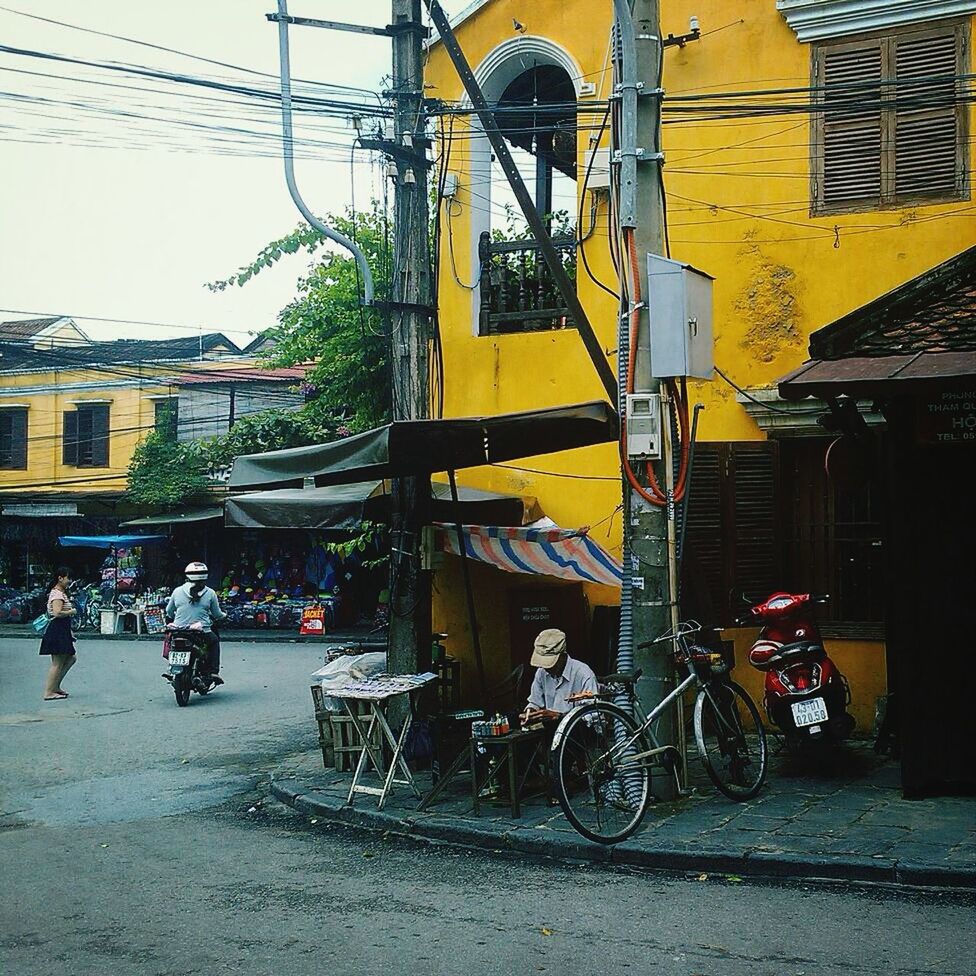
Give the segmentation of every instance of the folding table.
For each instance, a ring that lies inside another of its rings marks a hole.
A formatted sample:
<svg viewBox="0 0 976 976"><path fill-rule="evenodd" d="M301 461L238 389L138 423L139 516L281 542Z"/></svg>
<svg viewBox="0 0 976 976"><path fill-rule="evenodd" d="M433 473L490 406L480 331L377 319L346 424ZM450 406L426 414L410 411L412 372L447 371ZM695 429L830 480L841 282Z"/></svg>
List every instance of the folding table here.
<svg viewBox="0 0 976 976"><path fill-rule="evenodd" d="M399 735L395 735L386 717L387 702L401 695L410 695L431 681L436 679L436 675L407 676L413 683L406 688L403 681L396 678L376 678L329 690L329 696L341 700L348 716L361 739L362 746L346 802L351 806L357 793L378 796L378 810L382 809L395 784L408 786L417 798L422 795L403 756L403 748L413 721L413 708L408 709L405 721ZM371 762L383 784L379 787L363 785L360 781L366 770L367 762ZM349 703L354 701L365 703L369 710L369 721L364 727L364 716L358 715ZM373 734L378 727L382 740L379 750L373 745ZM388 764L384 761L382 741L390 747L391 755ZM402 774L401 779L396 776L398 771Z"/></svg>

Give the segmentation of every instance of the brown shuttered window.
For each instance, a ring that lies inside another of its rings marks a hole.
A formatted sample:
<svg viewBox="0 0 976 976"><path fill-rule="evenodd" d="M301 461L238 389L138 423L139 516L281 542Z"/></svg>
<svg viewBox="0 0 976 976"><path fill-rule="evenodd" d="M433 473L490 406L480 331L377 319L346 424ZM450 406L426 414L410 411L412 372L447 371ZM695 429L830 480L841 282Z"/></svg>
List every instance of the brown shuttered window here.
<svg viewBox="0 0 976 976"><path fill-rule="evenodd" d="M906 204L968 198L966 87L963 82L969 41L967 25L959 24L930 30L906 32L817 47L814 53L813 82L825 110L815 118L812 148L812 208L815 213L867 210Z"/></svg>
<svg viewBox="0 0 976 976"><path fill-rule="evenodd" d="M774 442L702 444L697 448L689 505L685 565L682 578L683 614L708 618L707 622L728 625L739 611L737 596L742 593L764 598L781 584L777 507L778 481L778 445Z"/></svg>
<svg viewBox="0 0 976 976"><path fill-rule="evenodd" d="M90 406L79 406L76 410L64 412L63 464L80 467L109 467L109 404L94 404Z"/></svg>
<svg viewBox="0 0 976 976"><path fill-rule="evenodd" d="M78 462L78 413L73 410L63 412L63 445L62 460L64 465L71 466L77 466Z"/></svg>
<svg viewBox="0 0 976 976"><path fill-rule="evenodd" d="M27 420L28 410L24 408L6 408L0 410L0 469L17 470L25 470L27 466L27 435L28 425Z"/></svg>

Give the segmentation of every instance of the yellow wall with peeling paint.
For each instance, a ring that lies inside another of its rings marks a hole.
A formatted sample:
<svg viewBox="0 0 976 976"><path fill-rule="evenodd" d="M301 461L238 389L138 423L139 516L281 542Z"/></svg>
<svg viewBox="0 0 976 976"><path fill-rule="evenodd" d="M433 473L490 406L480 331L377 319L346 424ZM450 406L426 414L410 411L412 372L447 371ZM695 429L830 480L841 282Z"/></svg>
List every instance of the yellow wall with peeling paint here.
<svg viewBox="0 0 976 976"><path fill-rule="evenodd" d="M810 216L810 118L802 113L736 120L716 119L681 122L670 112L663 130L672 255L714 275L715 362L741 387L767 387L805 360L809 334L976 243L976 220L965 201L817 217ZM602 397L604 393L574 331L479 338L471 301L473 217L486 203L484 186L471 186L468 122L460 117L455 120L449 169L459 177L459 195L442 210L445 241L439 275L445 370L445 415L458 416L508 411ZM662 6L663 34L685 32L692 14L700 18L702 40L666 50L663 85L670 95L810 85L812 49L798 40L771 0L671 0ZM565 527L602 524L596 539L618 557L620 549L616 450L609 446L465 472L464 482L499 491L536 495L551 518ZM578 66L580 79L597 85L593 100L607 97L611 85L607 61L611 4L564 0L493 0L459 26L456 35L475 70L502 44L518 45L513 18L525 27L524 37L543 36L562 48ZM734 391L718 378L690 384L690 399L706 404L699 436L712 441L755 440L764 436L738 402ZM857 677L852 677L860 717L866 719L885 686L882 645L849 643L854 651L838 651ZM615 349L615 303L578 271L578 292L607 352ZM425 80L429 97L458 102L464 93L442 45L433 45ZM595 276L612 283L614 275L608 249L606 199L599 197L595 233L585 247ZM603 111L585 113L586 95L580 98L579 162ZM608 478L605 482L559 478L539 471ZM593 602L607 602L607 591L591 591ZM451 612L441 604L434 614ZM582 201L589 215L591 198Z"/></svg>

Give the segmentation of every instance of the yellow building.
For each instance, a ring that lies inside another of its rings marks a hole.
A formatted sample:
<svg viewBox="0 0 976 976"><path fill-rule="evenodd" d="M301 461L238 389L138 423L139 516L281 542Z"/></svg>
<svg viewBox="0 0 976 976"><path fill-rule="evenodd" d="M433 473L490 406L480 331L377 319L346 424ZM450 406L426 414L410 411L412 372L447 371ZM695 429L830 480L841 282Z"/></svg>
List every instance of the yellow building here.
<svg viewBox="0 0 976 976"><path fill-rule="evenodd" d="M714 276L715 378L690 384L690 399L704 404L689 521L690 565L714 620L730 622L730 591L827 590L834 596L825 626L830 650L851 681L858 725L870 730L876 699L885 692L880 515L871 492L826 479L823 457L831 439L816 421L828 411L825 403L780 401L774 382L806 360L809 334L976 244L976 220L970 202L973 119L964 79L973 72L971 5L867 0L853 4L832 0L671 0L662 4L663 36L688 34L696 17L699 36L666 48L663 67L665 175L671 255ZM444 416L488 414L602 398L605 391L538 264L537 253L510 217L512 199L443 46L435 37L429 48L425 94L440 101L439 304L445 375ZM455 19L457 37L512 146L541 213L554 214L553 230L570 232L560 246L586 311L612 363L616 346L617 289L610 219L609 97L613 94L610 37L612 4L564 0L480 0ZM620 557L619 462L613 445L469 471L463 480L476 487L537 497L547 515L564 527L593 526L592 538ZM475 582L486 647L495 679L527 655L517 617L533 601L512 591L541 584L480 567ZM435 627L457 636L448 643L468 666L466 623L454 573L435 577ZM612 588L584 586L589 608L619 601ZM738 677L758 693L761 676L741 666ZM869 425L884 422L863 403ZM740 654L753 633L737 634Z"/></svg>
<svg viewBox="0 0 976 976"><path fill-rule="evenodd" d="M224 433L234 419L275 406L300 406L303 396L295 391L296 371L268 371L255 368L255 360L222 334L191 335L174 339L93 341L68 317L0 323L0 549L6 581L24 585L40 574L59 533L77 534L78 529L116 531L120 521L135 514L122 498L131 457L139 442L162 422L167 423L181 440Z"/></svg>

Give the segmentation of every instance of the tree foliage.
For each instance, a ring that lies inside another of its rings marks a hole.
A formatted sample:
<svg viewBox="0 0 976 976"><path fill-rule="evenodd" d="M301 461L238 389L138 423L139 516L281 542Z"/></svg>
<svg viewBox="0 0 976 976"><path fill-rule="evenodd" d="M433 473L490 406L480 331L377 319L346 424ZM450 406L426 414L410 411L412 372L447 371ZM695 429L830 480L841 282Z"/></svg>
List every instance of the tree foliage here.
<svg viewBox="0 0 976 976"><path fill-rule="evenodd" d="M166 429L159 429L152 432L137 445L129 466L127 494L132 500L142 504L170 508L189 502L204 500L208 494L207 464L197 443L178 443Z"/></svg>
<svg viewBox="0 0 976 976"><path fill-rule="evenodd" d="M290 411L279 409L271 409L240 418L226 435L199 441L199 448L211 469L218 470L227 467L240 455L304 446L335 440L337 433L337 424L325 420L308 410Z"/></svg>
<svg viewBox="0 0 976 976"><path fill-rule="evenodd" d="M298 296L280 312L278 324L266 332L270 347L263 357L270 366L311 365L305 381L313 399L305 410L321 423L345 421L354 432L376 426L389 420L391 400L388 361L388 342L382 318L375 308L364 308L361 303L362 283L355 260L344 251L322 250L326 239L303 223L294 232L265 246L253 261L224 280L211 283L213 291L242 285L286 256L301 253L322 256L298 282ZM380 206L375 201L368 211L327 216L326 222L358 243L377 277L377 299L384 299L385 275L379 274L389 252L388 227Z"/></svg>
<svg viewBox="0 0 976 976"><path fill-rule="evenodd" d="M179 443L164 428L153 432L138 445L129 468L128 496L143 504L172 508L204 498L215 476L231 465L236 456L321 443L387 422L391 400L387 352L388 342L378 310L361 306L362 284L356 262L345 252L322 248L326 241L319 232L301 223L292 233L266 245L252 261L227 278L207 286L215 291L242 286L286 256L302 253L317 258L298 282L297 295L278 315L278 323L265 334L270 341L262 358L269 367L309 365L303 386L308 402L299 410L272 409L241 418L225 436ZM326 217L329 224L358 242L377 276L377 299L385 297L384 275L379 274L389 253L387 221L376 201L367 212Z"/></svg>

